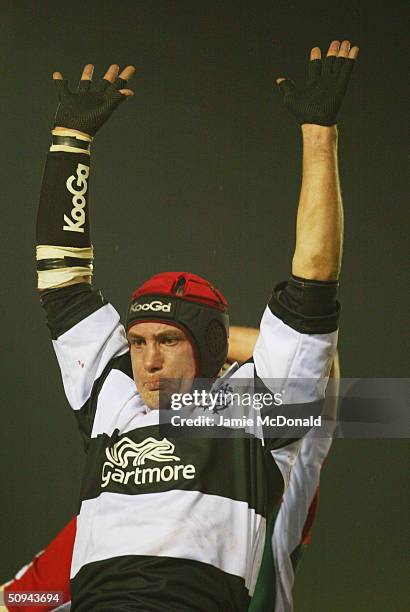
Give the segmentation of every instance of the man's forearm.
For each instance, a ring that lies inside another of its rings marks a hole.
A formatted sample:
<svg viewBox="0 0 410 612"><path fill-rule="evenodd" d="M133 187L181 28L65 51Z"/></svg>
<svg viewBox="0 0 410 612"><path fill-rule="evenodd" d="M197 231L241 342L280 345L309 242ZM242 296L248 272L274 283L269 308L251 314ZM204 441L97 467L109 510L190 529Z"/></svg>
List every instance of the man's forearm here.
<svg viewBox="0 0 410 612"><path fill-rule="evenodd" d="M92 269L88 271L87 275L81 275L78 271L76 276L69 274L69 270L67 267L64 271L64 274L59 274L60 278L57 277L56 283L54 286L62 287L74 284L86 282L91 284L91 273ZM57 135L72 136L75 138L76 135L83 136L87 138L90 142L92 139L90 135L80 131L66 128L61 126L56 126L53 130L53 134ZM76 150L73 145L70 147L66 146L61 148L67 153L76 156L72 159L76 159L80 161L85 161L78 154L76 155ZM62 282L60 281L65 277L71 276L70 280ZM39 213L46 214L42 211L40 205ZM90 160L86 159L88 168L89 166L89 161ZM51 147L55 149L60 147ZM78 253L73 253L74 255L78 255ZM69 255L68 250L67 251L67 255ZM60 245L60 241L56 241L59 243ZM63 245L65 242L61 242ZM61 254L58 255L61 257ZM48 286L52 286L51 284ZM46 167L47 170L47 164ZM84 212L85 215L85 209ZM91 243L90 246L91 249Z"/></svg>
<svg viewBox="0 0 410 612"><path fill-rule="evenodd" d="M259 334L259 329L240 326L230 326L229 343L227 361L231 363L236 361L242 363L248 360L252 355L255 343Z"/></svg>
<svg viewBox="0 0 410 612"><path fill-rule="evenodd" d="M80 282L90 282L92 273L93 250L91 245L88 208L88 200L90 165L90 154L79 153L76 146L53 145L47 157L40 196L37 219L36 241L37 245L36 253L38 276L38 286L40 290L63 286Z"/></svg>
<svg viewBox="0 0 410 612"><path fill-rule="evenodd" d="M337 281L340 272L343 235L343 214L337 162L337 117L359 50L358 46L351 46L350 40L333 40L330 44L326 55L323 59L320 47L311 48L306 82L299 88L289 78L281 77L276 78L285 105L301 125L303 142L303 172L296 231L296 246L292 264L292 275L319 281Z"/></svg>
<svg viewBox="0 0 410 612"><path fill-rule="evenodd" d="M303 165L302 184L297 217L296 238L296 246L292 264L292 273L303 278L318 280L337 280L340 271L343 234L343 211L338 172L337 153L337 147L338 135L336 126L327 127L305 123L302 127L303 149Z"/></svg>
<svg viewBox="0 0 410 612"><path fill-rule="evenodd" d="M125 88L127 81L135 73L134 66L127 66L120 74L118 64L112 64L95 87L91 86L94 66L88 63L83 70L77 91L71 91L61 72L54 72L53 77L59 101L52 133L53 141L47 160L42 185L37 221L37 248L36 252L38 275L38 286L40 290L59 288L79 283L91 282L93 254L90 235L88 207L88 184L90 168L90 145L96 133L108 119L121 102L133 94L132 90Z"/></svg>

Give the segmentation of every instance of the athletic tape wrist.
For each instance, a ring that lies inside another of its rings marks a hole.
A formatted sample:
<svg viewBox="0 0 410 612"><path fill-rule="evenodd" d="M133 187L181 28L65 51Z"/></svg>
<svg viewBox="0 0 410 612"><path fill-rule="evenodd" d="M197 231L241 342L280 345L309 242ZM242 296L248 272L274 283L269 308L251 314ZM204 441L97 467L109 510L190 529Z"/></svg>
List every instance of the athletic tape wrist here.
<svg viewBox="0 0 410 612"><path fill-rule="evenodd" d="M51 288L55 288L78 278L91 277L93 271L87 268L75 267L71 268L66 268L58 270L50 270L38 271L38 289L42 290Z"/></svg>
<svg viewBox="0 0 410 612"><path fill-rule="evenodd" d="M60 152L83 153L90 154L90 145L92 141L92 137L81 134L76 134L69 130L65 131L57 130L52 129L52 144L50 147L50 152Z"/></svg>
<svg viewBox="0 0 410 612"><path fill-rule="evenodd" d="M90 164L90 156L85 153L50 152L47 157L42 184L37 218L36 243L42 245L55 245L79 248L90 247L91 243L88 202L88 195Z"/></svg>
<svg viewBox="0 0 410 612"><path fill-rule="evenodd" d="M45 289L55 287L79 277L91 277L93 273L93 247L80 248L55 246L51 245L37 245L36 249L36 253L38 280L38 289Z"/></svg>

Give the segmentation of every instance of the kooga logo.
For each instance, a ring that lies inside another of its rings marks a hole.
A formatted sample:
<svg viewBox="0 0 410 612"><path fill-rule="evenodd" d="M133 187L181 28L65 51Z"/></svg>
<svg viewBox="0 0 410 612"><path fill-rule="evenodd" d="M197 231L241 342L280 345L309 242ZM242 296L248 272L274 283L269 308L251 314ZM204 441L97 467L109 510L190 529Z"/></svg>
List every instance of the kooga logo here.
<svg viewBox="0 0 410 612"><path fill-rule="evenodd" d="M105 488L111 481L115 483L124 484L132 483L136 485L174 481L185 479L193 479L195 475L195 465L175 463L181 459L174 455L175 445L165 438L160 440L150 437L139 443L134 442L130 438L126 437L113 445L112 449L106 448L106 456L108 460L103 464L101 478L102 476L101 488ZM159 467L138 467L145 465L148 460L154 462L172 464ZM135 469L126 469L132 467Z"/></svg>
<svg viewBox="0 0 410 612"><path fill-rule="evenodd" d="M88 187L87 180L89 176L89 166L79 163L76 170L77 177L72 175L67 179L66 184L67 189L73 196L72 201L73 207L71 211L71 218L64 214L64 221L66 225L63 225L63 231L68 231L84 233L85 215L85 210L84 210L86 203L85 195ZM76 179L76 183L77 189L73 187L73 183Z"/></svg>
<svg viewBox="0 0 410 612"><path fill-rule="evenodd" d="M170 313L171 309L171 302L167 303L164 303L158 300L155 300L148 303L142 304L137 303L132 305L130 309L133 312L147 311L149 310L155 312L161 311L162 312L166 312Z"/></svg>

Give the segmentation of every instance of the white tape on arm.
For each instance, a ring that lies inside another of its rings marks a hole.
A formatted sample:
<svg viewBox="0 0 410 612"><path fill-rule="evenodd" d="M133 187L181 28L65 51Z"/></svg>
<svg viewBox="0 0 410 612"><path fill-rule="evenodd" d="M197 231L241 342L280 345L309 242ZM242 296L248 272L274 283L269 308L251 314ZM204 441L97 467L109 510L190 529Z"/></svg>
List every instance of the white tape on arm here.
<svg viewBox="0 0 410 612"><path fill-rule="evenodd" d="M93 264L88 262L93 259L93 246L82 248L57 246L51 245L38 245L36 248L36 257L37 261L45 261L51 259L61 259L62 262L65 258L85 259L84 266L78 264L81 262L75 262L77 265L52 268L44 270L38 270L38 289L44 289L56 287L79 278L86 277L87 282L91 282L91 278L93 273Z"/></svg>

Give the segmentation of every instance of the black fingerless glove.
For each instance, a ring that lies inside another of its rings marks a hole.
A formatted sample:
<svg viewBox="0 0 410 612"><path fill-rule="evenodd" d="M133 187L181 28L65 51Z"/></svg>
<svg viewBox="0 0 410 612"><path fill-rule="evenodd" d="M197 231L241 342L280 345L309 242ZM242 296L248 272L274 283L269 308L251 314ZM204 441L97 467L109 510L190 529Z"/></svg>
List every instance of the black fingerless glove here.
<svg viewBox="0 0 410 612"><path fill-rule="evenodd" d="M68 80L55 80L59 102L55 117L54 126L60 126L81 131L93 136L107 120L115 109L126 97L126 96L118 91L125 87L127 82L123 79L117 77L112 85L108 80L101 79L98 85L91 88L91 80L81 80L77 92L71 92L68 86Z"/></svg>
<svg viewBox="0 0 410 612"><path fill-rule="evenodd" d="M355 60L349 58L328 56L324 59L315 59L309 61L307 80L304 87L298 89L290 79L286 79L279 84L279 88L283 96L285 106L296 118L300 124L308 123L326 126L334 125L337 121L337 114L340 108L354 64Z"/></svg>

